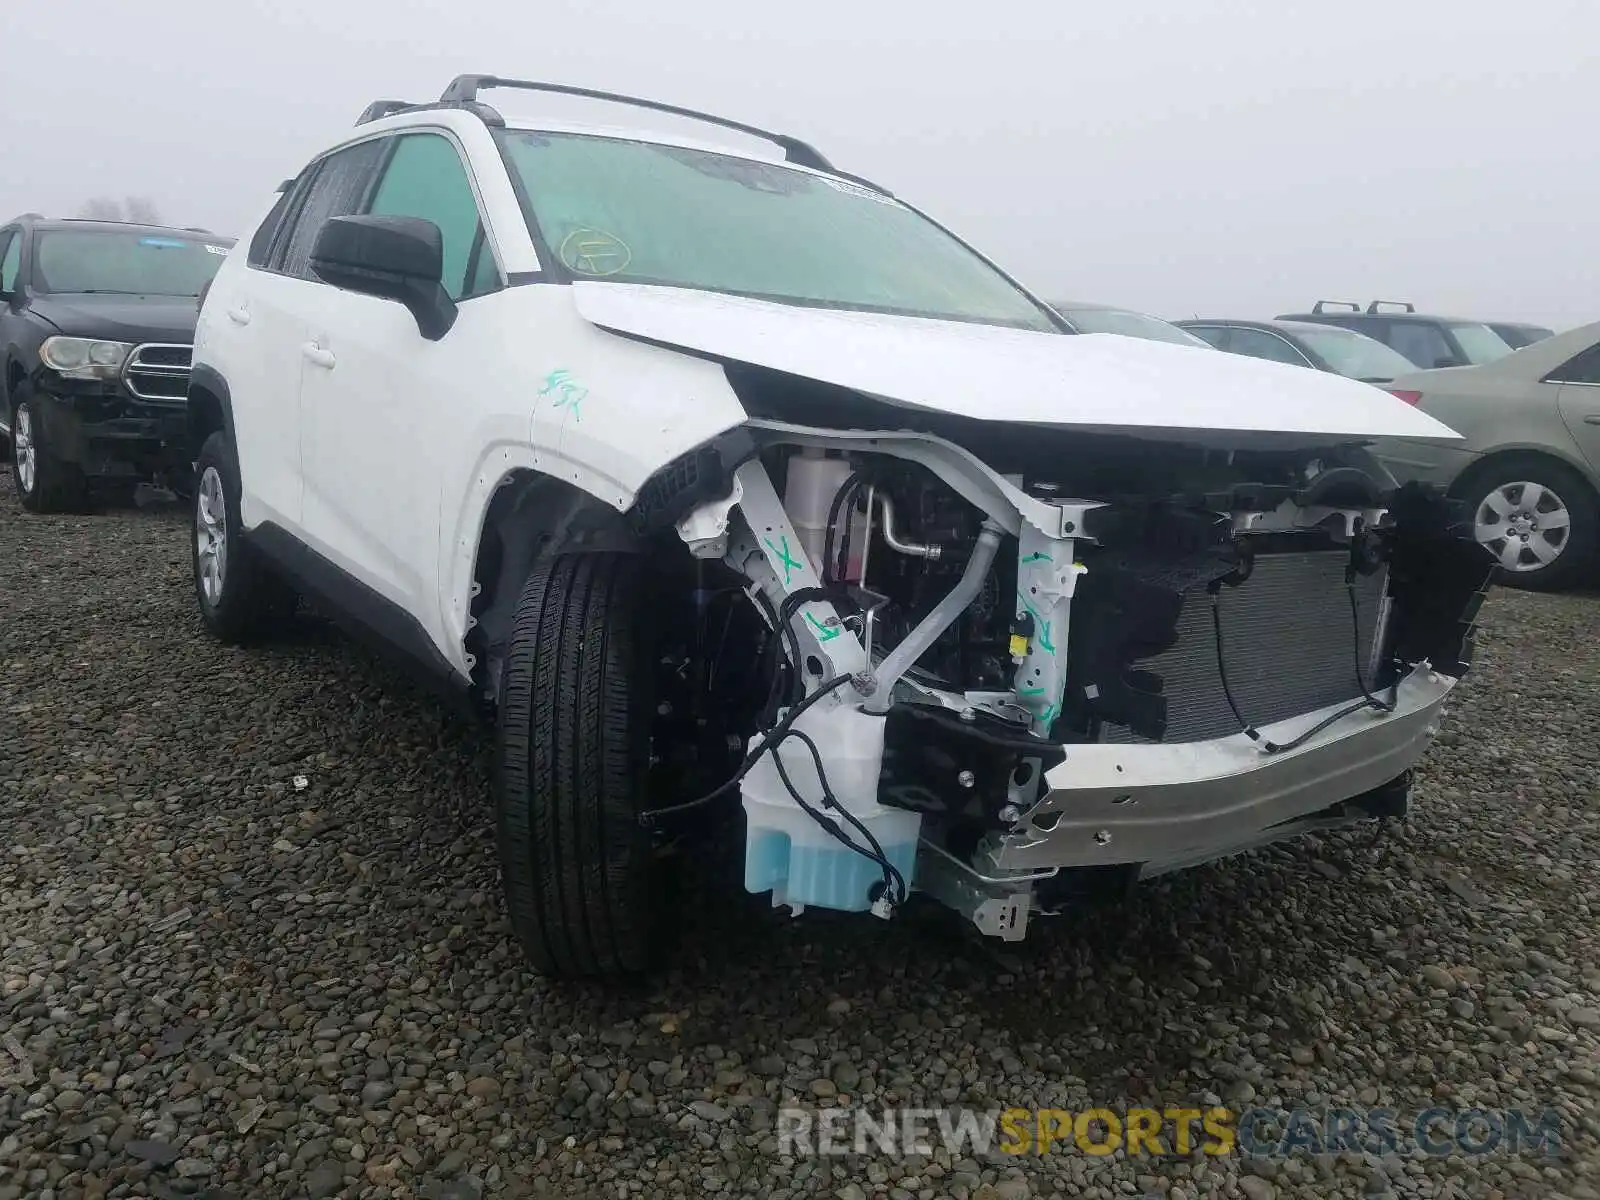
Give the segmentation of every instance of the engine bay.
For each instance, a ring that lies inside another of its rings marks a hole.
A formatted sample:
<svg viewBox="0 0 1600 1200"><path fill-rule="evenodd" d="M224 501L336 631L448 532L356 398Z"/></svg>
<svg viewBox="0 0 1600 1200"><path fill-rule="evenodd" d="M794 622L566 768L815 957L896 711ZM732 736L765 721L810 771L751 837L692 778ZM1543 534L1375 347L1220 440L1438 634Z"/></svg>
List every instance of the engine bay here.
<svg viewBox="0 0 1600 1200"><path fill-rule="evenodd" d="M1186 791L1188 762L1218 757L1217 803L1226 809L1229 778L1304 772L1316 760L1325 777L1292 783L1297 808L1270 828L1282 837L1306 820L1342 819L1358 791L1357 815L1394 807L1378 794L1411 765L1388 748L1350 776L1355 792L1341 792L1334 739L1363 736L1351 717L1389 718L1406 754L1431 730L1427 715L1470 664L1473 621L1493 571L1445 498L1417 485L1397 487L1359 445L1235 449L943 419L934 428L865 432L788 424L795 407L763 392L769 413L676 472L650 500L655 525L670 521L695 558L729 567L761 622L742 690L767 689L734 779L747 820L746 887L800 912L807 904L890 915L914 885L963 910L987 932L1018 937L1034 898L1104 868L1137 875L1210 850L1182 845L1183 828L1124 851L1114 819L1084 830L1071 802L1081 763L1084 810ZM813 421L831 400L807 383L802 396ZM1238 837L1223 824L1208 835L1221 853Z"/></svg>

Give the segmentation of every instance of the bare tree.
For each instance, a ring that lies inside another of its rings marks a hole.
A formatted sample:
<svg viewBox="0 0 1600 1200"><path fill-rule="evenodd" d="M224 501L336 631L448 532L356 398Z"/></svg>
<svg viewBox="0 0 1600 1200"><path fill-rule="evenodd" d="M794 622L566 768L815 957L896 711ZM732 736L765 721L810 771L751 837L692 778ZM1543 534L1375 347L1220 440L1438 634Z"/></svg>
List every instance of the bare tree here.
<svg viewBox="0 0 1600 1200"><path fill-rule="evenodd" d="M122 206L118 200L108 197L100 196L89 199L80 209L79 215L85 219L116 221L122 219Z"/></svg>
<svg viewBox="0 0 1600 1200"><path fill-rule="evenodd" d="M130 196L120 201L109 196L96 196L85 202L80 209L79 215L87 219L109 221L126 221L157 226L162 223L159 211L153 200L142 196Z"/></svg>
<svg viewBox="0 0 1600 1200"><path fill-rule="evenodd" d="M150 225L158 225L162 223L160 214L154 202L147 197L129 196L124 203L123 210L128 221Z"/></svg>

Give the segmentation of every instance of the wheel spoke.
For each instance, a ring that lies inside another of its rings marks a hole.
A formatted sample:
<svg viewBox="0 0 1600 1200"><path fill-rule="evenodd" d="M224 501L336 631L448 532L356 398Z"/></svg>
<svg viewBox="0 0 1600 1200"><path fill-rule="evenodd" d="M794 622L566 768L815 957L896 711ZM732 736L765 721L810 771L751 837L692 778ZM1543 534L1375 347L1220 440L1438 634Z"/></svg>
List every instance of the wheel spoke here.
<svg viewBox="0 0 1600 1200"><path fill-rule="evenodd" d="M1518 507L1525 512L1535 512L1545 495L1545 490L1541 485L1531 482L1526 482L1521 485L1521 493Z"/></svg>
<svg viewBox="0 0 1600 1200"><path fill-rule="evenodd" d="M1497 489L1488 494L1483 501L1483 507L1487 508L1503 523L1514 512L1514 507L1505 495L1505 489Z"/></svg>
<svg viewBox="0 0 1600 1200"><path fill-rule="evenodd" d="M1538 560L1541 565L1546 565L1560 555L1562 547L1558 544L1554 544L1540 534L1536 533L1525 544Z"/></svg>
<svg viewBox="0 0 1600 1200"><path fill-rule="evenodd" d="M1538 514L1537 520L1540 532L1551 530L1564 530L1570 526L1570 516L1567 510L1563 507L1552 511Z"/></svg>
<svg viewBox="0 0 1600 1200"><path fill-rule="evenodd" d="M1521 555L1524 544L1518 539L1508 539L1499 554L1500 563L1506 570L1517 571L1522 570Z"/></svg>

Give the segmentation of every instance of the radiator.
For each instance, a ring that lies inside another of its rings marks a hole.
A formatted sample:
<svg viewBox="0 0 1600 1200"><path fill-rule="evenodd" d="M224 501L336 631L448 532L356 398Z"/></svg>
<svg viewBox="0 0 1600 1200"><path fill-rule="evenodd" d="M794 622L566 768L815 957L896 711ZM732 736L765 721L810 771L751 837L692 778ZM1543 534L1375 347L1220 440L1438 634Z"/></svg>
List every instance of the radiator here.
<svg viewBox="0 0 1600 1200"><path fill-rule="evenodd" d="M1344 576L1349 557L1345 550L1260 555L1249 578L1237 588L1224 588L1219 596L1226 669L1232 695L1245 719L1258 727L1360 697L1357 661L1369 689L1374 687L1375 649L1388 572L1356 577L1357 621L1353 624ZM1161 677L1169 708L1164 743L1199 741L1238 733L1241 726L1228 705L1219 671L1210 597L1202 588L1187 592L1179 617L1176 643L1137 665ZM1148 741L1124 727L1107 723L1102 726L1101 741L1135 743Z"/></svg>

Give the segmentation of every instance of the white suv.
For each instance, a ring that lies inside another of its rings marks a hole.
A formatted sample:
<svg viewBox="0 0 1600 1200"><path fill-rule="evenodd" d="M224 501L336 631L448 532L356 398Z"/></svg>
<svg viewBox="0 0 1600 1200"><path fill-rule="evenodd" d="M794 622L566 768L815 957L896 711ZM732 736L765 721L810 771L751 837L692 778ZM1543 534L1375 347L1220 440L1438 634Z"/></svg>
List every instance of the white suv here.
<svg viewBox="0 0 1600 1200"><path fill-rule="evenodd" d="M383 102L287 185L211 284L196 334L189 419L197 464L193 574L204 622L230 642L267 634L308 594L497 724L497 833L509 914L533 964L552 976L643 970L664 944L661 875L675 853L714 853L719 825L743 836L746 886L780 904L892 915L914 890L955 908L988 934L1010 939L1091 886L1117 886L1327 825L1404 812L1408 778L1470 656L1472 619L1494 566L1433 492L1396 485L1363 447L1376 436L1453 439L1453 432L1385 391L1324 373L1109 334L1083 334L946 229L872 183L837 171L807 144L700 113L574 88L468 75L430 105ZM691 117L727 146L645 131L509 121L477 98L493 86Z"/></svg>

